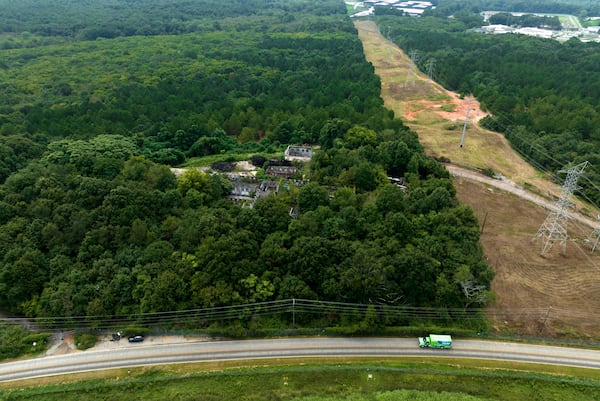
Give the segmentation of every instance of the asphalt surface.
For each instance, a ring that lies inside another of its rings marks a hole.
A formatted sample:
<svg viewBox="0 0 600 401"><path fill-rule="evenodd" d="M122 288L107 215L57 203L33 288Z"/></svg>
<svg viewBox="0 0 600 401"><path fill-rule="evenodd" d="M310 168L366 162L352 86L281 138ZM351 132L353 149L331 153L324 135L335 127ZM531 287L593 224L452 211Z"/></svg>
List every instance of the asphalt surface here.
<svg viewBox="0 0 600 401"><path fill-rule="evenodd" d="M343 357L439 357L489 359L572 366L595 369L600 369L600 351L560 347L470 340L458 340L454 342L452 350L419 349L416 339L370 338L288 338L282 339L233 341L209 341L185 342L156 345L148 343L123 343L113 349L105 349L97 351L85 351L59 356L49 356L0 364L0 382L28 379L98 370L181 363L278 358L322 357L330 358Z"/></svg>

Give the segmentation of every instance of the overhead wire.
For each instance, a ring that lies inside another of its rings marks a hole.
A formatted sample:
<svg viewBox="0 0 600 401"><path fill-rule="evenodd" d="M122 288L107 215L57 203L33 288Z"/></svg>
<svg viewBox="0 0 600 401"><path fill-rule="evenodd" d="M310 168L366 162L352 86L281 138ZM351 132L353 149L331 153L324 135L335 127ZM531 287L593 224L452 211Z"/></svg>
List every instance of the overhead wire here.
<svg viewBox="0 0 600 401"><path fill-rule="evenodd" d="M44 317L27 319L30 324L41 329L104 328L115 328L139 325L146 327L160 326L164 327L179 326L198 327L210 322L234 319L247 319L258 316L296 313L316 314L355 315L361 319L371 306L377 315L381 314L387 317L415 321L446 321L450 320L471 321L483 321L488 319L521 320L536 320L549 313L549 308L449 308L419 307L404 305L366 304L336 302L299 299L287 299L284 300L178 311L170 311L113 316L109 315L93 316L66 316ZM0 324L21 324L24 318L7 318L0 320ZM556 308L550 309L555 315L574 316L572 311L562 311ZM590 317L589 313L577 312L579 317Z"/></svg>

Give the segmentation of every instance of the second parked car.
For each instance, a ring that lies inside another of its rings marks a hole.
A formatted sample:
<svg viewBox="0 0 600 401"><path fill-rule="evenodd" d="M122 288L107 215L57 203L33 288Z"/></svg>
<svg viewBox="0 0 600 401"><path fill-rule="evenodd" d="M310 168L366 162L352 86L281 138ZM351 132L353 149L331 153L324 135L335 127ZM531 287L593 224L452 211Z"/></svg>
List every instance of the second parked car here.
<svg viewBox="0 0 600 401"><path fill-rule="evenodd" d="M132 336L128 338L128 341L131 342L142 342L144 341L144 337L140 335L135 335L137 336Z"/></svg>

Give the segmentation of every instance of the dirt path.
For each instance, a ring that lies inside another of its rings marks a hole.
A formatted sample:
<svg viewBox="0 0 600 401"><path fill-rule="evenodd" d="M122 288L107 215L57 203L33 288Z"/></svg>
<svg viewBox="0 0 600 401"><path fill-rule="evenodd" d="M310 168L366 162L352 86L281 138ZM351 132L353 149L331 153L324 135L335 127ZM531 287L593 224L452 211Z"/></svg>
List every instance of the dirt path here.
<svg viewBox="0 0 600 401"><path fill-rule="evenodd" d="M586 240L597 223L593 218L598 212L576 200L576 217L568 223L569 240L566 255L560 255L560 247L556 246L544 256L540 255L540 243L532 240L560 194L560 188L533 168L514 152L503 135L485 130L472 123L485 115L474 99L462 99L454 93L448 92L419 72L411 73L410 59L396 46L385 39L372 21L355 21L366 57L374 66L381 79L383 103L416 132L428 155L452 161L446 166L453 176L458 199L472 208L481 225L481 242L485 257L496 273L491 287L497 298L488 309L488 315L495 330L531 335L558 336L597 336L600 329L600 291L600 257L590 253ZM464 147L458 146L467 111L469 116ZM503 178L494 179L479 172L490 171Z"/></svg>
<svg viewBox="0 0 600 401"><path fill-rule="evenodd" d="M507 178L503 177L499 179L492 178L477 172L454 165L450 164L446 164L446 169L455 177L459 177L491 186L516 195L548 210L557 211L556 203L549 199L528 191ZM598 226L598 221L576 212L571 212L570 217L578 222L587 226L591 230Z"/></svg>

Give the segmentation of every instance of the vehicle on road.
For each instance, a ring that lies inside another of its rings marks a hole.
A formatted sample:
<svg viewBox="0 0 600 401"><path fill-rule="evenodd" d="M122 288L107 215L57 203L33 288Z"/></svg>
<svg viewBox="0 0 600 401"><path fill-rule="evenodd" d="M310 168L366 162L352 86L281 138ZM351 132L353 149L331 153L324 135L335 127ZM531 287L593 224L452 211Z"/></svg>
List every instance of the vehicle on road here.
<svg viewBox="0 0 600 401"><path fill-rule="evenodd" d="M140 335L136 335L128 338L128 341L131 342L142 342L144 341L144 337Z"/></svg>
<svg viewBox="0 0 600 401"><path fill-rule="evenodd" d="M429 334L431 335L423 337L418 337L420 347L423 348L448 349L452 349L452 339L450 335Z"/></svg>

